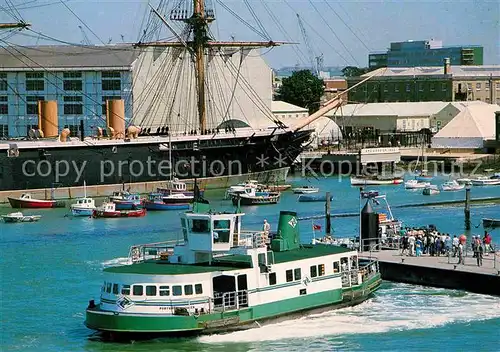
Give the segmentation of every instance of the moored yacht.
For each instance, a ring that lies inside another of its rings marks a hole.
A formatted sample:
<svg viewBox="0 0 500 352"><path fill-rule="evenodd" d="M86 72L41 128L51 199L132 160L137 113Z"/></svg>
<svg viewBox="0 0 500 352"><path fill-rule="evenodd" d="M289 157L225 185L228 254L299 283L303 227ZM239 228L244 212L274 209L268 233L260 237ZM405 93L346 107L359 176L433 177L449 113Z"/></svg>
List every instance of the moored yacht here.
<svg viewBox="0 0 500 352"><path fill-rule="evenodd" d="M121 336L131 338L132 334L147 335L167 334L175 335L215 333L259 327L263 324L287 317L297 317L309 313L356 305L368 299L381 283L377 262L360 260L357 251L337 246L315 245L300 245L298 220L296 212L284 211L280 213L277 236L268 244L266 233L255 231L245 231L241 228L243 213L219 213L207 210L203 212L186 212L181 217L183 241L138 245L131 247L129 257L131 264L104 269L104 279L99 304L91 300L86 311L86 326L117 338Z"/></svg>

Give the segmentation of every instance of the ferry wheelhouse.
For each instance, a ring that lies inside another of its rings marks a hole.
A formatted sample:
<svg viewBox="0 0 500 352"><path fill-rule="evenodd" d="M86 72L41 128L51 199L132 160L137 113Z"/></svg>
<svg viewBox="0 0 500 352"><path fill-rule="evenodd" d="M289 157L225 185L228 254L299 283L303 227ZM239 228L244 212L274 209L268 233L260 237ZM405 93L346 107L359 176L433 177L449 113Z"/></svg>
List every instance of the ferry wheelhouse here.
<svg viewBox="0 0 500 352"><path fill-rule="evenodd" d="M359 260L357 251L337 246L299 244L299 225L296 212L281 211L276 235L270 242L266 233L255 231L245 231L241 229L243 213L221 213L188 211L181 216L182 238L177 241L132 246L129 254L130 264L104 269L104 279L99 304L91 300L86 311L86 326L110 336L137 334L147 335L166 334L174 335L214 333L257 327L264 323L285 317L301 316L307 312L320 311L353 305L363 302L379 287L381 281L377 261Z"/></svg>

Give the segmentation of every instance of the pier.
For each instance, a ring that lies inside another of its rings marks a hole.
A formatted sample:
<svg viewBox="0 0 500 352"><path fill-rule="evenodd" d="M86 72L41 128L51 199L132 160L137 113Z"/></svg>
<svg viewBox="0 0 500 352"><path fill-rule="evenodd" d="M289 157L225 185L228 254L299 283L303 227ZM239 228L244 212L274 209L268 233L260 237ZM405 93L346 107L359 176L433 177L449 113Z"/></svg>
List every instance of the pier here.
<svg viewBox="0 0 500 352"><path fill-rule="evenodd" d="M400 250L379 250L381 251L364 252L360 253L360 257L378 259L382 278L389 281L451 289L457 289L464 290L476 293L500 296L500 254L496 253L491 253L488 255L483 255L483 261L482 266L477 266L477 260L469 254L465 258L465 265L458 264L458 257L442 256L402 256Z"/></svg>

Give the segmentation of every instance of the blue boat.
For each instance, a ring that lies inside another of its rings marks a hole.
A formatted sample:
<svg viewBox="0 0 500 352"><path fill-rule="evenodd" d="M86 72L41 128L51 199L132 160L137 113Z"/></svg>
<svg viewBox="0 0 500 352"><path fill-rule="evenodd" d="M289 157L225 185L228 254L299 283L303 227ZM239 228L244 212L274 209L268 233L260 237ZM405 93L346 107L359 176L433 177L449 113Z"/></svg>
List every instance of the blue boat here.
<svg viewBox="0 0 500 352"><path fill-rule="evenodd" d="M301 202L325 202L326 200L326 195L320 195L306 194L302 194L298 197L298 201ZM333 196L330 196L330 201L332 201L333 200Z"/></svg>
<svg viewBox="0 0 500 352"><path fill-rule="evenodd" d="M161 193L150 193L147 200L145 201L144 205L147 210L180 210L189 209L190 207L189 203L165 203L163 199L164 195Z"/></svg>
<svg viewBox="0 0 500 352"><path fill-rule="evenodd" d="M118 210L133 210L138 209L142 207L142 201L139 194L128 194L130 195L126 195L121 199L113 199L112 202L115 203L115 209Z"/></svg>

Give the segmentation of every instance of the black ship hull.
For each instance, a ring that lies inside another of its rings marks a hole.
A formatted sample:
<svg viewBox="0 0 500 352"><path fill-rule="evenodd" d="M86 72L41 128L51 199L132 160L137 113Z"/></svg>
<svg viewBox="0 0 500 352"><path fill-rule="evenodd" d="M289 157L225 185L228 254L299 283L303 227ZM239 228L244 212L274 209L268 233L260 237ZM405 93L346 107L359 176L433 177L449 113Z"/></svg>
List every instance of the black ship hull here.
<svg viewBox="0 0 500 352"><path fill-rule="evenodd" d="M171 141L166 137L163 142L141 143L92 144L65 145L37 144L37 147L29 146L30 141L17 142L7 142L10 150L3 150L0 156L0 191L12 190L39 189L79 186L85 181L88 186L157 181L163 181L169 179L172 170L178 179L206 178L257 173L291 166L303 149L302 145L309 140L311 131L301 131L294 133L267 134L262 136L255 136L226 138L199 139L195 138ZM262 180L272 182L277 180Z"/></svg>

